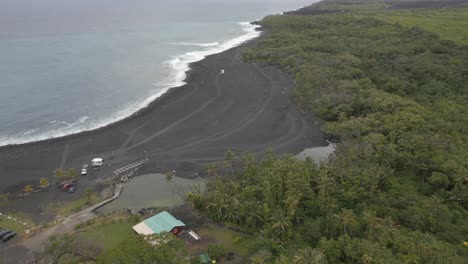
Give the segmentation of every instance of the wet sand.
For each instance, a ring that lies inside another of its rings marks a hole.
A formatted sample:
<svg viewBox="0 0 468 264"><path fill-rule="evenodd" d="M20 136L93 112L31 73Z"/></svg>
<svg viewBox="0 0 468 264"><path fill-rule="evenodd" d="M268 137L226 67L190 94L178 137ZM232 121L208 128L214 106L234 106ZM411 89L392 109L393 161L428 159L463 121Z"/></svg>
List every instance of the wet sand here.
<svg viewBox="0 0 468 264"><path fill-rule="evenodd" d="M279 154L297 154L306 148L327 145L323 134L311 118L302 114L290 100L289 94L293 86L292 80L275 67L242 62L238 47L219 54L212 55L201 61L191 65L192 70L188 74L187 85L172 89L154 102L149 107L138 112L131 117L101 129L56 139L16 146L8 146L0 148L0 193L16 193L28 184L38 185L40 177L51 177L55 168L76 168L78 172L83 164L89 163L92 158L101 157L105 159L106 167L98 173L93 172L80 180L77 193L71 195L62 193L54 188L47 192L35 194L28 198L13 201L0 206L0 210L16 209L35 216L40 215L44 209L37 205L52 201L73 200L81 196L86 186L96 186L96 179L111 177L113 170L145 157L149 159L139 173L163 173L176 169L178 177L194 177L206 163L222 160L228 149L238 153L247 151L259 155L270 149ZM225 69L225 74L220 74L221 69Z"/></svg>

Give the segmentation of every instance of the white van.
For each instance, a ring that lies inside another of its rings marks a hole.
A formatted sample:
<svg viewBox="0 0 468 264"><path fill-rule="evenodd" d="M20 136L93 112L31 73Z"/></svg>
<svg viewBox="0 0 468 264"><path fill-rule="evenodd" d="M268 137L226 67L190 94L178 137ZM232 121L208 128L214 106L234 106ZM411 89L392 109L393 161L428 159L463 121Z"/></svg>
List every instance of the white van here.
<svg viewBox="0 0 468 264"><path fill-rule="evenodd" d="M103 159L101 158L96 158L91 161L91 165L94 170L99 170L103 165Z"/></svg>

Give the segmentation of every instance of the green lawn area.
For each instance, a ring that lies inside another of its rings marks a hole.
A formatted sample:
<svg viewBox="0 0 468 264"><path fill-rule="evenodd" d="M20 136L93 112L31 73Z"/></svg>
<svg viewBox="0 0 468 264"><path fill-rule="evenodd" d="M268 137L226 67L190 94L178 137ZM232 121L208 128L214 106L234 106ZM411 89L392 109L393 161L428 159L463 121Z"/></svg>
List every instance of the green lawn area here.
<svg viewBox="0 0 468 264"><path fill-rule="evenodd" d="M93 192L88 198L84 197L83 197L78 200L73 201L69 202L62 202L50 204L45 208L45 211L52 213L56 215L65 216L78 212L83 209L90 206L88 203L89 202L92 204L96 204L102 200Z"/></svg>
<svg viewBox="0 0 468 264"><path fill-rule="evenodd" d="M417 26L437 34L446 39L451 40L459 44L468 45L468 5L460 7L430 10L420 9L406 10L388 11L380 13L374 17L391 23L398 23L403 26L410 27Z"/></svg>
<svg viewBox="0 0 468 264"><path fill-rule="evenodd" d="M226 249L235 253L245 258L252 254L257 248L257 244L259 243L259 239L255 238L255 237L231 230L223 226L215 224L206 224L196 232L203 238L208 238L213 240L212 244L216 244L221 245Z"/></svg>
<svg viewBox="0 0 468 264"><path fill-rule="evenodd" d="M21 223L25 222L31 226L34 226L31 220L26 216L19 213L11 213L4 215L0 216L0 228L3 229L14 231L15 233L20 234L24 233L25 230L30 228L19 223L20 221ZM8 219L7 216L13 217L17 219L19 221L15 221L11 219Z"/></svg>
<svg viewBox="0 0 468 264"><path fill-rule="evenodd" d="M81 231L77 234L77 238L81 240L88 241L92 242L101 246L105 251L113 248L123 241L127 239L132 236L136 236L132 228L132 226L136 223L123 220L123 222L107 223L101 223L95 226L91 226L83 228L83 231Z"/></svg>
<svg viewBox="0 0 468 264"><path fill-rule="evenodd" d="M90 224L78 228L75 236L78 241L95 245L103 250L104 253L117 247L122 242L128 240L133 236L137 236L131 227L137 223L130 219L116 220L103 219ZM245 258L251 255L258 247L259 240L252 236L237 232L217 224L212 223L202 226L197 232L199 235L210 242L201 247L205 252L207 248L202 248L209 245L220 245L227 250L235 253L240 257Z"/></svg>
<svg viewBox="0 0 468 264"><path fill-rule="evenodd" d="M4 230L9 230L13 231L18 234L24 233L24 231L27 227L24 226L18 223L8 219L4 217L0 217L0 228Z"/></svg>

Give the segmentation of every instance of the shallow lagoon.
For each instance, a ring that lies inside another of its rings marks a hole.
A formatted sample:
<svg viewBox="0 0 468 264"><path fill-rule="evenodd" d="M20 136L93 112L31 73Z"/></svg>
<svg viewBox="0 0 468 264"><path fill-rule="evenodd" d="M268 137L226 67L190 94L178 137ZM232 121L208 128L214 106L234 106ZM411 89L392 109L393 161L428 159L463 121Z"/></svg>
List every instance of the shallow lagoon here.
<svg viewBox="0 0 468 264"><path fill-rule="evenodd" d="M126 209L137 210L142 208L159 207L172 207L180 205L184 203L183 197L195 186L203 186L206 180L202 178L193 179L189 179L177 177L173 177L171 181L167 181L165 174L149 174L136 177L130 182L126 184L120 197L114 201L97 210L97 213L107 213L121 209ZM321 147L309 148L298 154L296 158L303 160L308 157L312 158L318 165L321 161L325 161L335 150L335 144L329 142L329 146Z"/></svg>
<svg viewBox="0 0 468 264"><path fill-rule="evenodd" d="M201 178L193 179L188 179L177 177L173 177L171 181L167 180L165 175L161 174L149 174L136 177L130 182L126 184L120 197L114 201L97 210L98 213L108 213L116 210L125 209L137 210L142 208L157 207L172 207L183 204L183 196L187 193L195 186L199 185L203 186L205 180Z"/></svg>

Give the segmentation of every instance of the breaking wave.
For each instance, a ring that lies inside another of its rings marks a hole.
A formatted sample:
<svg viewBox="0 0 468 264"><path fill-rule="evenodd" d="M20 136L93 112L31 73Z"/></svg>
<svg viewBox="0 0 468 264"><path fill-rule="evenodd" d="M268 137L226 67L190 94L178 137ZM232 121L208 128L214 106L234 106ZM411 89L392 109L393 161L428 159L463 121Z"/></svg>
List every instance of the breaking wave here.
<svg viewBox="0 0 468 264"><path fill-rule="evenodd" d="M188 46L209 47L218 46L219 44L219 42L203 43L199 43L181 42L173 42L169 44L175 45Z"/></svg>
<svg viewBox="0 0 468 264"><path fill-rule="evenodd" d="M260 26L249 24L251 23L246 22L242 22L238 24L243 27L242 28L245 34L243 35L227 41L223 43L218 43L217 45L209 46L211 48L204 50L194 51L188 52L184 54L176 56L166 62L168 66L172 71L167 80L162 82L157 83L154 85L160 86L165 84L170 87L175 87L184 85L186 77L186 72L190 70L190 64L201 60L210 55L216 54L227 50L246 42L259 36L261 32L256 29Z"/></svg>
<svg viewBox="0 0 468 264"><path fill-rule="evenodd" d="M47 125L47 131L42 131L38 132L36 128L9 135L0 136L0 146L15 144L21 144L66 136L69 135L101 128L130 116L149 105L149 104L172 88L181 86L185 84L186 72L190 70L190 64L201 60L208 56L222 52L246 42L259 36L261 32L256 29L260 26L250 24L249 22L242 22L238 24L242 27L244 34L240 36L222 43L217 42L205 43L192 43L188 42L174 43L170 43L177 45L194 46L204 48L201 50L188 52L177 56L174 56L169 60L163 63L167 66L168 72L167 77L161 81L154 84L157 92L140 102L131 105L121 110L116 112L110 117L103 119L89 121L90 116L82 116L73 122L69 122L57 120L46 121Z"/></svg>

